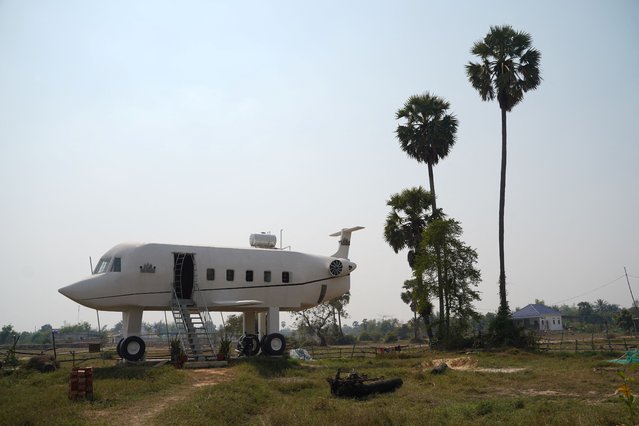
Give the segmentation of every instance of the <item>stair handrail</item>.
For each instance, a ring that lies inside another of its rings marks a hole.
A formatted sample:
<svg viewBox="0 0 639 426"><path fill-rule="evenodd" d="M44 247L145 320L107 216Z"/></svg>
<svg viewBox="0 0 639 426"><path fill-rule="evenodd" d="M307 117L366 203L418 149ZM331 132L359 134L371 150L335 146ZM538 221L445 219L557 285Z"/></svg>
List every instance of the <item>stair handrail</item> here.
<svg viewBox="0 0 639 426"><path fill-rule="evenodd" d="M209 324L213 327L213 322L210 313L202 295L199 286L197 282L197 274L196 261L194 256L193 258L194 268L193 287L192 298L195 305L203 318L204 333L207 339L208 344L211 350L213 356L215 356L216 352L214 344L207 326Z"/></svg>
<svg viewBox="0 0 639 426"><path fill-rule="evenodd" d="M188 329L187 329L184 318L184 310L179 300L175 287L172 287L172 301L171 306L173 310L176 306L180 313L181 318L181 322L179 324L176 318L174 311L173 313L174 321L176 324L177 333L181 343L183 349L187 354L190 349L190 345L188 345ZM187 334L186 336L182 334L184 334L182 330Z"/></svg>

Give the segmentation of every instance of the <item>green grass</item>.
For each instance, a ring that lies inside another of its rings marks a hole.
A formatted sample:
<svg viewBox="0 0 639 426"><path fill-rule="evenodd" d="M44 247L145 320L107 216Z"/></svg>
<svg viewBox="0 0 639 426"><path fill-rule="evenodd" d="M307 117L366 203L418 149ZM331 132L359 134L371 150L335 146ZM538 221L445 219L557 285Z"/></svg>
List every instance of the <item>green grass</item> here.
<svg viewBox="0 0 639 426"><path fill-rule="evenodd" d="M127 416L152 406L157 407L142 422L148 424L222 425L227 424L268 425L441 425L489 424L518 425L600 425L629 423L627 412L614 392L621 382L614 369L625 367L605 362L611 356L598 354L562 354L542 355L516 351L464 355L449 353L428 353L422 357L394 357L371 359L326 360L306 363L292 360L257 358L237 363L228 369L233 379L211 386L193 387L192 377L205 372L189 372L168 367L118 367L104 360L94 371L95 400L91 402L72 402L67 399L68 368L49 374L22 372L0 378L0 424L124 424ZM401 377L405 384L395 392L359 400L340 399L331 396L325 378L334 376L337 367L347 371L354 369L369 376ZM521 367L526 370L514 373L493 373L449 369L444 375L432 375L424 365L432 359L453 358L471 355L481 368Z"/></svg>

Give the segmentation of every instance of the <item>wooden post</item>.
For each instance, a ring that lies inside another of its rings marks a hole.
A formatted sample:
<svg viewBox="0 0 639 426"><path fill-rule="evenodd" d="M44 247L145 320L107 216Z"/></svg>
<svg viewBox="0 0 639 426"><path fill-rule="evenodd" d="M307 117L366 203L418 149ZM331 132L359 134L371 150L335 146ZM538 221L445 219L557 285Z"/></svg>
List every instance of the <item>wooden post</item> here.
<svg viewBox="0 0 639 426"><path fill-rule="evenodd" d="M564 331L562 330L561 338L560 342L560 346L559 350L561 351L562 350L562 346L564 337Z"/></svg>
<svg viewBox="0 0 639 426"><path fill-rule="evenodd" d="M594 339L594 330L591 335L591 344L593 352L595 350Z"/></svg>
<svg viewBox="0 0 639 426"><path fill-rule="evenodd" d="M578 341L576 338L575 343L575 352L579 351L578 350Z"/></svg>
<svg viewBox="0 0 639 426"><path fill-rule="evenodd" d="M614 350L612 348L611 341L609 333L607 336L608 342L609 351L610 351Z"/></svg>
<svg viewBox="0 0 639 426"><path fill-rule="evenodd" d="M355 357L354 356L354 352L356 343L355 344L355 340L352 347L351 358Z"/></svg>
<svg viewBox="0 0 639 426"><path fill-rule="evenodd" d="M52 339L54 355L54 360L57 359L57 355L55 339L55 333L52 329Z"/></svg>
<svg viewBox="0 0 639 426"><path fill-rule="evenodd" d="M624 343L624 346L626 351L628 350L628 346L625 338L623 339Z"/></svg>

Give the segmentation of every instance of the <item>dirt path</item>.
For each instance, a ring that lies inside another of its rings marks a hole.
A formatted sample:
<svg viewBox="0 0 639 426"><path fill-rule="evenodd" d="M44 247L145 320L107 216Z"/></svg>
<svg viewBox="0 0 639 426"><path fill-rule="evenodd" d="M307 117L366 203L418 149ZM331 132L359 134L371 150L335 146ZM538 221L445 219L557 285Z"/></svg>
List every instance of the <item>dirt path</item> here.
<svg viewBox="0 0 639 426"><path fill-rule="evenodd" d="M84 413L90 424L121 425L126 418L126 424L131 426L152 425L152 420L165 409L179 402L187 399L201 387L215 385L231 379L233 375L233 370L226 368L218 368L214 369L203 369L185 370L191 380L189 384L178 386L156 394L127 406L117 409L90 410Z"/></svg>

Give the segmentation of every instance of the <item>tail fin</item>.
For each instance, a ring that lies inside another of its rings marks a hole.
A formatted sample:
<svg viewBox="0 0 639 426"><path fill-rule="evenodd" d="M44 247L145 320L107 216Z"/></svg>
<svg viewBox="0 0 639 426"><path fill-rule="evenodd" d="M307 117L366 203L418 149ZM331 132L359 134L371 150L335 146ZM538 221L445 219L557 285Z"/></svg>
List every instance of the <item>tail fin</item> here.
<svg viewBox="0 0 639 426"><path fill-rule="evenodd" d="M351 233L358 230L365 229L361 226L350 228L344 228L340 231L332 234L329 236L335 236L340 237L338 249L336 253L331 256L332 257L343 258L348 259L348 255L350 244Z"/></svg>

